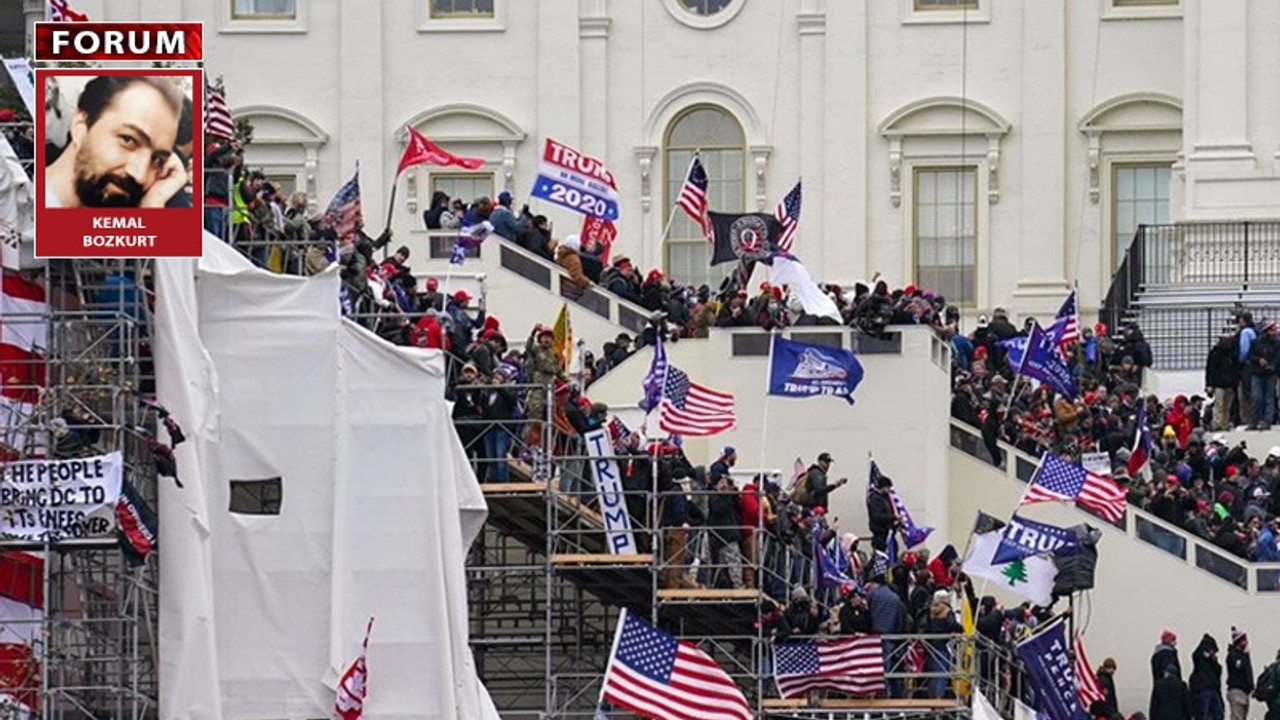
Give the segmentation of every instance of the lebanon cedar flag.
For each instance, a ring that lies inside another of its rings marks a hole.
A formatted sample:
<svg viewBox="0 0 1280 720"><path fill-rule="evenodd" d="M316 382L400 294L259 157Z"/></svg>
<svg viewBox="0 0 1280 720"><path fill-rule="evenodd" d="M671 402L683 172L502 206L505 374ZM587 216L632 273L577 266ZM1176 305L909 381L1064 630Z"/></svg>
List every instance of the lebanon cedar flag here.
<svg viewBox="0 0 1280 720"><path fill-rule="evenodd" d="M1088 709L1093 702L1106 700L1105 694L1097 677L1088 661L1083 642L1081 637L1077 635L1074 641L1074 668L1077 685L1077 693L1083 708Z"/></svg>
<svg viewBox="0 0 1280 720"><path fill-rule="evenodd" d="M612 651L604 677L601 699L618 707L655 720L751 720L754 716L744 696L731 677L709 656L692 643L677 639L622 609Z"/></svg>
<svg viewBox="0 0 1280 720"><path fill-rule="evenodd" d="M360 653L341 678L338 684L335 702L335 712L343 720L360 720L362 714L367 691L367 656L369 639L374 619L370 616Z"/></svg>
<svg viewBox="0 0 1280 720"><path fill-rule="evenodd" d="M44 583L43 558L26 552L0 551L0 712L9 718L8 712L15 710L13 717L27 716L37 708L40 688L40 671L33 643L40 637L43 618L43 593Z"/></svg>
<svg viewBox="0 0 1280 720"><path fill-rule="evenodd" d="M0 458L15 459L20 456L43 456L45 451L38 437L27 432L36 409L35 405L44 386L46 370L43 355L48 345L48 329L45 316L48 309L44 287L14 271L4 270L0 297L0 431Z"/></svg>
<svg viewBox="0 0 1280 720"><path fill-rule="evenodd" d="M420 164L431 164L441 166L455 166L470 170L476 170L484 164L484 159L454 156L433 143L413 127L406 126L408 141L400 159L397 169L397 177L407 169Z"/></svg>

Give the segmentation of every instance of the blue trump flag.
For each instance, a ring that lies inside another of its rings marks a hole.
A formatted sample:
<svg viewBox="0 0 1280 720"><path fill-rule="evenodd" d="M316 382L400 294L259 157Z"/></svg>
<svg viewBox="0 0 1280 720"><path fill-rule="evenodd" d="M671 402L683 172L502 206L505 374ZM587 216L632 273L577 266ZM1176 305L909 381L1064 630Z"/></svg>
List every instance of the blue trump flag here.
<svg viewBox="0 0 1280 720"><path fill-rule="evenodd" d="M1073 662L1068 653L1070 646L1067 636L1065 622L1061 619L1051 622L1033 636L1017 645L1016 652L1023 663L1028 677L1037 697L1037 707L1047 713L1051 720L1083 720L1088 717L1079 700Z"/></svg>
<svg viewBox="0 0 1280 720"><path fill-rule="evenodd" d="M865 374L863 369L853 352L844 349L787 340L775 335L772 341L768 394L789 397L809 397L819 395L841 396L850 404L854 404L853 393Z"/></svg>
<svg viewBox="0 0 1280 720"><path fill-rule="evenodd" d="M1061 358L1056 346L1056 339L1035 324L1027 339L1027 350L1018 368L1018 374L1038 380L1048 385L1055 391L1073 400L1077 395L1075 380L1070 369Z"/></svg>
<svg viewBox="0 0 1280 720"><path fill-rule="evenodd" d="M1048 554L1061 556L1078 553L1082 546L1074 533L1063 528L1022 518L1015 515L1004 528L999 545L992 559L993 564L1002 564L1037 555Z"/></svg>

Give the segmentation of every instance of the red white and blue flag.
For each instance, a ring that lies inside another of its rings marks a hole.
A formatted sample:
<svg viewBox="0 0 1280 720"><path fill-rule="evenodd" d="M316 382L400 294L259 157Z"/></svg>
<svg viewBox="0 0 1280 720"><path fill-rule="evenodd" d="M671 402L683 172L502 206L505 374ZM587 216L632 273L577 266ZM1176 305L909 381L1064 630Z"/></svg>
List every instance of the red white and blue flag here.
<svg viewBox="0 0 1280 720"><path fill-rule="evenodd" d="M234 124L231 112L223 92L211 85L205 77L205 90L203 98L203 112L204 134L229 139L234 138Z"/></svg>
<svg viewBox="0 0 1280 720"><path fill-rule="evenodd" d="M801 696L812 690L824 688L852 694L867 695L882 693L885 689L883 643L879 637L871 635L856 635L851 637L796 643L779 643L774 645L776 684L783 698Z"/></svg>
<svg viewBox="0 0 1280 720"><path fill-rule="evenodd" d="M1047 332L1056 339L1057 344L1060 349L1070 343L1079 341L1079 327L1077 298L1076 291L1073 290L1064 301L1057 314L1053 323Z"/></svg>
<svg viewBox="0 0 1280 720"><path fill-rule="evenodd" d="M695 154L688 169L685 179L678 196L677 204L701 229L705 239L709 242L713 242L713 232L711 222L708 215L709 205L707 192L709 183L708 177L699 157Z"/></svg>
<svg viewBox="0 0 1280 720"><path fill-rule="evenodd" d="M1145 401L1140 401L1137 417L1135 439L1126 468L1129 477L1135 479L1146 470L1153 450L1153 441L1150 428L1147 422Z"/></svg>
<svg viewBox="0 0 1280 720"><path fill-rule="evenodd" d="M1087 658L1082 638L1078 634L1074 640L1074 668L1077 685L1077 691L1082 707L1087 710L1094 702L1107 700L1105 694L1098 679Z"/></svg>
<svg viewBox="0 0 1280 720"><path fill-rule="evenodd" d="M358 163L354 176L337 191L326 209L325 218L336 234L338 247L354 243L363 220L359 181L359 168Z"/></svg>
<svg viewBox="0 0 1280 720"><path fill-rule="evenodd" d="M47 13L48 20L54 22L85 22L89 20L87 15L70 7L67 0L48 0Z"/></svg>
<svg viewBox="0 0 1280 720"><path fill-rule="evenodd" d="M1019 505L1042 502L1073 501L1082 506L1093 510L1108 521L1117 522L1123 518L1126 506L1125 493L1115 482L1104 476L1094 473L1075 463L1062 459L1051 453L1045 453Z"/></svg>
<svg viewBox="0 0 1280 720"><path fill-rule="evenodd" d="M699 437L714 435L737 427L734 395L691 382L687 374L668 363L660 335L655 343L654 356L644 382L645 396L640 406L647 411L658 409L659 428L667 433Z"/></svg>
<svg viewBox="0 0 1280 720"><path fill-rule="evenodd" d="M778 248L781 252L790 253L800 218L802 195L802 186L800 180L796 184L778 204L775 210L775 217L781 227L781 231L778 241Z"/></svg>
<svg viewBox="0 0 1280 720"><path fill-rule="evenodd" d="M0 712L6 717L32 717L39 707L41 676L39 660L34 645L43 637L44 561L40 556L18 551L5 551L0 554Z"/></svg>
<svg viewBox="0 0 1280 720"><path fill-rule="evenodd" d="M742 693L733 680L714 660L692 643L680 640L652 626L623 609L603 683L601 699L615 706L655 720L752 720L754 715Z"/></svg>

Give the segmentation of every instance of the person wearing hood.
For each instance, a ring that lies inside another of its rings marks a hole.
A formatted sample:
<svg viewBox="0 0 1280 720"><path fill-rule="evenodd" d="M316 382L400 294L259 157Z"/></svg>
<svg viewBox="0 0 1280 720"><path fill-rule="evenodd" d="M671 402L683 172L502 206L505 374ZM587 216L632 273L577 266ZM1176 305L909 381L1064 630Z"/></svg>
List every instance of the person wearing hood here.
<svg viewBox="0 0 1280 720"><path fill-rule="evenodd" d="M1192 654L1193 670L1190 677L1189 688L1192 705L1192 715L1195 720L1223 720L1225 711L1222 695L1222 664L1218 657L1219 647L1215 639L1206 632Z"/></svg>
<svg viewBox="0 0 1280 720"><path fill-rule="evenodd" d="M439 230L443 229L441 222L441 216L448 211L450 203L450 198L445 192L437 190L433 193L430 208L423 213L424 224L427 230Z"/></svg>
<svg viewBox="0 0 1280 720"><path fill-rule="evenodd" d="M562 279L561 286L562 294L571 299L575 299L581 296L593 283L583 270L583 264L581 256L581 241L579 235L569 235L556 246L556 262L568 272L569 278Z"/></svg>
<svg viewBox="0 0 1280 720"><path fill-rule="evenodd" d="M1152 691L1149 709L1149 720L1191 720L1191 707L1187 685L1181 680L1179 667L1169 664L1162 669L1159 679L1155 681Z"/></svg>
<svg viewBox="0 0 1280 720"><path fill-rule="evenodd" d="M1228 647L1226 664L1227 676L1227 704L1229 708L1231 720L1247 720L1251 695L1254 689L1254 672L1251 660L1248 637L1246 633L1233 626L1231 630L1231 642Z"/></svg>
<svg viewBox="0 0 1280 720"><path fill-rule="evenodd" d="M928 641L931 647L926 653L925 672L945 673L931 679L929 683L932 698L944 698L950 681L949 673L952 667L952 652L949 646L949 640L944 637ZM929 635L949 635L962 633L963 629L955 617L955 613L948 600L949 596L946 590L938 590L930 607L928 618L921 629L922 633Z"/></svg>
<svg viewBox="0 0 1280 720"><path fill-rule="evenodd" d="M1151 660L1152 682L1156 683L1163 677L1165 668L1172 665L1177 672L1177 678L1181 678L1182 674L1176 646L1178 636L1172 631L1167 629L1162 632L1160 642L1155 648Z"/></svg>
<svg viewBox="0 0 1280 720"><path fill-rule="evenodd" d="M941 552L928 563L928 568L938 588L950 588L954 582L955 575L959 568L960 557L953 545L947 544Z"/></svg>

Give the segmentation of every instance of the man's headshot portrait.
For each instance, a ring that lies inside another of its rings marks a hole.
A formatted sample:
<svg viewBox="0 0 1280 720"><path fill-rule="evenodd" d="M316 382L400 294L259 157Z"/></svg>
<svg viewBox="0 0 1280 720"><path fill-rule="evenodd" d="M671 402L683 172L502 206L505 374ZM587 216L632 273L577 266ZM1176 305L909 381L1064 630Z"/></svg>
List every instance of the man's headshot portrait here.
<svg viewBox="0 0 1280 720"><path fill-rule="evenodd" d="M49 208L96 207L160 207L190 206L188 162L179 148L191 145L191 100L180 84L183 78L160 76L99 76L90 78L79 88L78 77L59 76L47 78L46 103L46 153L45 206Z"/></svg>

